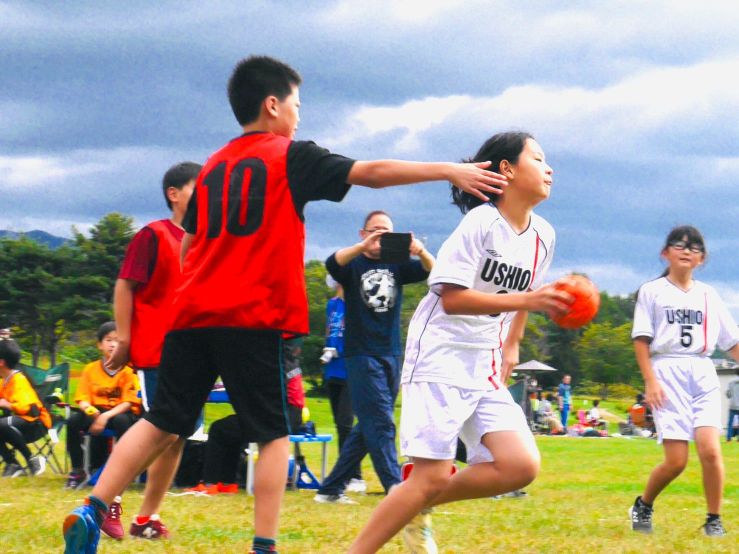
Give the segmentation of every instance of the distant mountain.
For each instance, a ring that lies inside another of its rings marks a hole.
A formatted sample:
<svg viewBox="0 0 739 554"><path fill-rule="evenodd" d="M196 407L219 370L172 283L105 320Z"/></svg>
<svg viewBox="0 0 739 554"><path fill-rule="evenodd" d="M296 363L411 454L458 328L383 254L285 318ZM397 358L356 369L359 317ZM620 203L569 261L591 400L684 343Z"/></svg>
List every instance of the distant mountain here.
<svg viewBox="0 0 739 554"><path fill-rule="evenodd" d="M38 243L43 244L53 249L55 249L70 241L70 239L56 236L41 230L34 230L20 233L18 232L6 230L0 230L0 238L6 238L15 239L22 235Z"/></svg>

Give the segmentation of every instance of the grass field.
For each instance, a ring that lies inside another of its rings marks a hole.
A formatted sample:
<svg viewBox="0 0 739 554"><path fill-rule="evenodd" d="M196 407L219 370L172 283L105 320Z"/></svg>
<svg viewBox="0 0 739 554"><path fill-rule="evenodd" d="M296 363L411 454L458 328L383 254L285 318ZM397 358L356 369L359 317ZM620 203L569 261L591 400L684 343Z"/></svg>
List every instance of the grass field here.
<svg viewBox="0 0 739 554"><path fill-rule="evenodd" d="M643 486L649 470L661 459L661 450L652 440L646 439L539 437L537 441L543 457L543 468L537 480L527 490L529 496L517 499L487 499L438 507L434 517L435 533L442 553L476 552L657 553L665 552L706 553L739 552L736 540L739 528L739 443L723 444L727 474L723 518L731 536L710 540L699 533L705 512L699 466L693 450L688 469L656 503L654 535L647 537L630 532L626 511ZM220 553L245 552L250 545L253 499L242 494L210 497L167 497L161 514L173 534L171 539L156 544L128 538L119 543L103 537L99 553ZM48 471L37 478L0 479L0 552L10 554L62 552L61 528L63 516L80 502L86 491L63 491L64 478ZM282 553L343 552L381 498L381 488L367 459L364 469L371 493L357 497L359 506L315 505L310 491L287 492L283 508L279 546ZM321 433L333 431L327 399L309 398L312 417ZM124 523L128 524L142 497L141 487L133 485L124 497ZM319 471L320 446L308 445L304 449L310 468ZM208 405L206 419L211 421L231 411L229 405ZM405 552L401 539L395 539L382 552ZM336 447L330 446L330 463L336 458Z"/></svg>

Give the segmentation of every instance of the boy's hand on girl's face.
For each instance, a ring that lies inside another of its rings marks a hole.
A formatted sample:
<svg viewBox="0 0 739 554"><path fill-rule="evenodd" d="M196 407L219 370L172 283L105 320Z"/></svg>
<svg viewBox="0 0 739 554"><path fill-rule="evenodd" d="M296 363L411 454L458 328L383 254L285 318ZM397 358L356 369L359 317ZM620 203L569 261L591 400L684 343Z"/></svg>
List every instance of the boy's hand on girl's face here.
<svg viewBox="0 0 739 554"><path fill-rule="evenodd" d="M454 186L486 202L489 202L489 196L484 193L498 194L502 194L503 190L508 184L507 178L502 175L486 169L492 164L487 160L486 162L470 163L462 163L452 164L451 174L449 180Z"/></svg>

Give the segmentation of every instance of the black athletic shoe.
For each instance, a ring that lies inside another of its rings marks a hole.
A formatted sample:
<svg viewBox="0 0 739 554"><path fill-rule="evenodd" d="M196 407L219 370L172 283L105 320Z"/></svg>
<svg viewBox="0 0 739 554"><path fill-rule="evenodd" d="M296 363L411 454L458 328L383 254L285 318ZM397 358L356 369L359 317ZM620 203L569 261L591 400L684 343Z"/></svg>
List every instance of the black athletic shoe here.
<svg viewBox="0 0 739 554"><path fill-rule="evenodd" d="M10 463L6 465L2 475L4 477L8 477L12 478L20 476L25 474L23 467L16 463Z"/></svg>
<svg viewBox="0 0 739 554"><path fill-rule="evenodd" d="M631 521L632 530L644 533L652 533L652 519L653 509L642 502L639 496L632 507L630 508L629 513Z"/></svg>
<svg viewBox="0 0 739 554"><path fill-rule="evenodd" d="M702 528L706 536L725 536L727 533L721 522L720 518L715 518L717 519L709 520L707 519Z"/></svg>

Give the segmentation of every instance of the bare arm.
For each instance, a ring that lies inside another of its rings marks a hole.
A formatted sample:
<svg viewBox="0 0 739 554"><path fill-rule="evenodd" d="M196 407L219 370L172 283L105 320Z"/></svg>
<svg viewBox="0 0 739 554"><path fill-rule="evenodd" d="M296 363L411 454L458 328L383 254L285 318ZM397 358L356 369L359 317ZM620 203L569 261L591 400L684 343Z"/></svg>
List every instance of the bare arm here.
<svg viewBox="0 0 739 554"><path fill-rule="evenodd" d="M643 379L645 383L645 398L647 403L653 408L659 408L664 404L665 394L657 379L651 363L649 348L650 339L646 337L636 337L633 342L636 360L642 374Z"/></svg>
<svg viewBox="0 0 739 554"><path fill-rule="evenodd" d="M189 233L185 233L181 244L180 255L180 268L182 269L184 266L184 261L187 253L191 245L194 235Z"/></svg>
<svg viewBox="0 0 739 554"><path fill-rule="evenodd" d="M374 188L379 188L423 182L445 180L451 182L454 186L487 202L488 198L484 193L500 194L507 183L506 177L485 169L490 166L490 162L474 163L428 162L414 162L395 160L378 160L376 161L359 161L355 162L347 177L347 181L352 184Z"/></svg>
<svg viewBox="0 0 739 554"><path fill-rule="evenodd" d="M562 313L567 311L569 305L574 300L572 296L562 290L557 289L554 285L546 285L534 291L522 293L492 294L453 285L443 285L442 290L442 304L446 313L452 315L484 315L503 312L522 311L540 311Z"/></svg>
<svg viewBox="0 0 739 554"><path fill-rule="evenodd" d="M520 343L524 336L528 313L527 311L520 311L513 317L508 334L502 348L503 359L502 372L502 382L506 383L510 377L513 369L520 362L519 353Z"/></svg>
<svg viewBox="0 0 739 554"><path fill-rule="evenodd" d="M89 426L89 432L94 435L101 433L105 428L110 419L116 415L130 411L132 404L129 402L122 402L111 409L107 411L98 413L94 418L94 422Z"/></svg>
<svg viewBox="0 0 739 554"><path fill-rule="evenodd" d="M134 295L134 291L138 283L132 280L118 278L116 282L114 290L113 308L118 340L116 347L110 357L103 362L106 368L117 370L122 367L128 362L131 337L131 324L133 311Z"/></svg>

